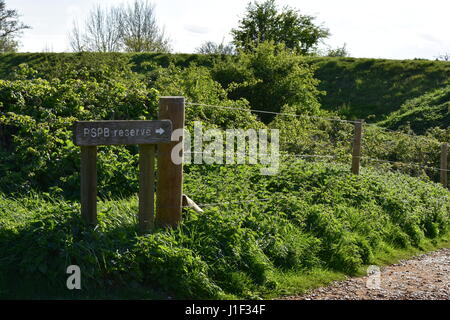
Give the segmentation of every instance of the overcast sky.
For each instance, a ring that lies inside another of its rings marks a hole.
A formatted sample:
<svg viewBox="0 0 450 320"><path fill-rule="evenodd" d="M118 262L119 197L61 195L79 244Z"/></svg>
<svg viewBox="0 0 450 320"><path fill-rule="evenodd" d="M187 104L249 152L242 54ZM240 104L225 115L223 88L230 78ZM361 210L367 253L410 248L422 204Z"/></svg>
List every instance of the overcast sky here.
<svg viewBox="0 0 450 320"><path fill-rule="evenodd" d="M328 28L333 35L325 42L332 47L338 47L346 43L351 56L360 57L403 59L424 58L433 59L444 53L450 53L450 0L444 0L340 0L277 0L280 7L286 5L299 9L301 13L317 16L316 22ZM165 29L167 34L171 39L174 52L191 53L204 42L208 40L218 42L231 40L230 30L237 26L239 20L244 14L248 0L153 0L158 21ZM104 6L133 1L132 0L6 0L7 9L17 9L22 16L21 20L33 28L24 32L21 38L21 52L38 52L48 50L57 52L70 51L68 35L75 18L82 22L92 7L99 3Z"/></svg>

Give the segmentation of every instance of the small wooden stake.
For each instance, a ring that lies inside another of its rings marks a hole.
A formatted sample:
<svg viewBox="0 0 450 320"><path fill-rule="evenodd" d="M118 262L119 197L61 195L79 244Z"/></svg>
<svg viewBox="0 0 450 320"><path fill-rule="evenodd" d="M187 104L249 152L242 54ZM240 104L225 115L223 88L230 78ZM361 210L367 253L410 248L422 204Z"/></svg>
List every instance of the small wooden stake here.
<svg viewBox="0 0 450 320"><path fill-rule="evenodd" d="M182 199L182 203L183 207L188 207L193 208L196 212L203 213L204 211L191 199L187 196L188 195L183 194Z"/></svg>
<svg viewBox="0 0 450 320"><path fill-rule="evenodd" d="M174 141L170 143L158 145L158 155L157 159L158 163L157 180L157 195L156 204L157 208L156 217L156 225L163 227L177 227L181 220L182 204L183 163L176 164L172 161L171 154L173 147L183 140L183 135L181 135L180 141ZM184 97L161 97L159 103L159 120L167 119L171 120L173 130L184 129L185 107ZM184 151L181 147L181 153Z"/></svg>
<svg viewBox="0 0 450 320"><path fill-rule="evenodd" d="M448 143L444 143L441 147L441 153L440 178L441 184L445 187L449 186L448 185L448 159Z"/></svg>
<svg viewBox="0 0 450 320"><path fill-rule="evenodd" d="M139 228L142 234L149 231L154 227L154 179L155 145L139 145L139 167L140 171L139 176L139 214L138 218L139 222Z"/></svg>
<svg viewBox="0 0 450 320"><path fill-rule="evenodd" d="M352 164L352 168L351 170L353 174L359 175L360 170L361 152L362 129L362 125L364 120L360 120L356 122L355 123L354 127L355 129L353 145Z"/></svg>
<svg viewBox="0 0 450 320"><path fill-rule="evenodd" d="M95 226L97 223L97 171L96 167L97 153L97 146L82 146L81 149L81 214L84 221L89 225Z"/></svg>

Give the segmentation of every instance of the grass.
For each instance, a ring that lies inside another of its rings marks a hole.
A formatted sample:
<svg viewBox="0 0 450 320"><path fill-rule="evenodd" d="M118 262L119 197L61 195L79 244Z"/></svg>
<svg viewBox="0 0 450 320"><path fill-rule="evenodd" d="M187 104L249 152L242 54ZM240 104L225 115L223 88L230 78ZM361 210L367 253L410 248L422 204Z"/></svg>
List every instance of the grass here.
<svg viewBox="0 0 450 320"><path fill-rule="evenodd" d="M55 292L54 288L48 287L42 288L43 282L30 280L25 282L14 275L3 276L8 279L8 283L3 282L1 287L10 287L14 286L15 290L12 294L3 295L6 293L0 290L0 299L72 299L94 299L155 299L159 300L169 298L164 293L149 289L134 283L131 287L125 288L121 287L115 288L99 289L95 292L74 291L70 291L66 289L60 289ZM326 269L316 269L307 272L289 271L276 271L274 274L274 279L278 284L278 288L261 293L261 298L267 300L280 298L286 296L293 296L303 294L310 290L320 287L326 286L332 282L345 280L349 277L344 273ZM397 263L401 260L410 259L417 255L429 252L443 248L450 248L450 233L437 240L425 240L419 248L411 247L399 249L400 248L385 247L385 250L378 252L373 262L374 265L383 266ZM368 265L359 267L360 268L355 276L365 276ZM222 299L233 300L240 298L233 295L224 295ZM36 287L41 292L37 298L36 294Z"/></svg>
<svg viewBox="0 0 450 320"><path fill-rule="evenodd" d="M426 239L422 241L419 247L410 247L401 249L388 247L384 248L384 250L379 252L375 257L374 264L382 266L398 263L400 260L409 259L415 256L443 248L450 248L450 232L437 239ZM360 274L366 273L364 268L363 268Z"/></svg>
<svg viewBox="0 0 450 320"><path fill-rule="evenodd" d="M446 86L429 92L415 99L409 100L402 105L400 109L392 113L383 121L378 124L382 125L394 130L398 130L402 126L408 126L417 134L424 134L429 128L438 127L444 129L448 129L450 122L450 86Z"/></svg>
<svg viewBox="0 0 450 320"><path fill-rule="evenodd" d="M147 235L138 235L136 227L137 197L99 202L99 227L94 230L86 229L81 222L78 203L42 194L34 194L17 198L0 196L0 297L12 299L28 298L33 299L166 299L170 297L178 299L267 299L289 294L295 294L349 276L362 275L367 264L382 264L448 243L449 192L437 184L394 173L383 173L366 169L357 177L348 173L347 166L325 163L298 162L282 165L278 176L260 176L257 166L186 166L185 192L198 203L224 202L239 199L269 198L269 201L225 205L217 207L206 207L202 214L186 209L181 227L172 230L158 229ZM82 292L69 292L65 287L66 267L71 264L79 265L82 271Z"/></svg>
<svg viewBox="0 0 450 320"><path fill-rule="evenodd" d="M275 277L280 285L279 289L275 291L267 293L264 297L264 299L275 299L284 296L291 296L300 295L312 289L324 286L334 281L344 280L346 277L345 273L324 269L315 269L305 273L294 272L292 271L276 273Z"/></svg>
<svg viewBox="0 0 450 320"><path fill-rule="evenodd" d="M314 269L306 273L292 271L284 272L276 272L275 277L280 287L276 290L262 294L264 299L276 299L285 296L293 296L303 294L310 290L320 287L326 286L332 282L344 280L348 278L348 274L327 269ZM395 248L387 246L377 252L371 265L376 265L381 267L397 263L401 260L410 259L418 255L443 248L450 248L450 233L447 234L438 239L427 239L422 241L419 247L408 246L407 248ZM363 265L358 270L354 276L367 276L367 265Z"/></svg>
<svg viewBox="0 0 450 320"><path fill-rule="evenodd" d="M404 60L345 58L312 58L311 60L317 68L316 77L322 81L318 88L328 93L321 99L321 103L325 109L337 111L348 118L365 119L370 122L382 120L391 113L399 109L405 101L419 97L432 90L449 84L450 62L423 60Z"/></svg>

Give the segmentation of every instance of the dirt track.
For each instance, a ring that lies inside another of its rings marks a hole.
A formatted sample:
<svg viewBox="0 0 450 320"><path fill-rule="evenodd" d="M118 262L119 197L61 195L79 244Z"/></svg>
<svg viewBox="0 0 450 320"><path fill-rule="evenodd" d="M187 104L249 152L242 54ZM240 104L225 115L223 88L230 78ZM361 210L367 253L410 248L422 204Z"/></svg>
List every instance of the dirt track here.
<svg viewBox="0 0 450 320"><path fill-rule="evenodd" d="M370 277L350 278L347 280L334 282L329 286L316 289L304 295L285 297L282 299L295 300L399 300L450 300L450 249L446 248L430 253L421 255L409 260L403 260L396 264L381 268L379 273L375 272ZM370 283L367 285L368 278Z"/></svg>

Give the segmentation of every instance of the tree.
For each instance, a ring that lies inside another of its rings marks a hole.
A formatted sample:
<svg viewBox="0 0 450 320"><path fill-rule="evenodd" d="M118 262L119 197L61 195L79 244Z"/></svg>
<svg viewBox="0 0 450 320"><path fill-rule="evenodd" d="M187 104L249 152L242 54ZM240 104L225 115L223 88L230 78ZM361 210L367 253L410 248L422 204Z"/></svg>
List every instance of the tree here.
<svg viewBox="0 0 450 320"><path fill-rule="evenodd" d="M117 8L103 8L97 5L90 13L85 23L85 33L82 35L77 22L74 21L72 33L70 39L70 43L73 51L84 51L107 52L113 52L120 51L121 43L120 44L121 39L120 35L121 29L121 11Z"/></svg>
<svg viewBox="0 0 450 320"><path fill-rule="evenodd" d="M73 52L80 52L85 51L85 46L83 36L81 33L79 26L77 21L73 21L73 25L71 33L69 35L70 46Z"/></svg>
<svg viewBox="0 0 450 320"><path fill-rule="evenodd" d="M307 15L302 15L296 10L287 6L280 12L277 7L274 0L267 0L262 3L256 2L248 4L246 15L240 21L237 29L232 29L233 41L237 48L248 50L252 50L264 41L274 41L274 43L284 43L287 48L298 52L304 54L308 53L317 46L321 40L327 38L330 34L328 29L314 24L315 17Z"/></svg>
<svg viewBox="0 0 450 320"><path fill-rule="evenodd" d="M445 61L450 61L450 53L446 53L442 54L437 57L436 56L436 60Z"/></svg>
<svg viewBox="0 0 450 320"><path fill-rule="evenodd" d="M166 38L164 30L159 28L154 13L154 6L146 1L139 0L135 0L133 4L129 4L126 8L122 7L122 24L121 37L126 51L131 52L166 52L170 51L169 39Z"/></svg>
<svg viewBox="0 0 450 320"><path fill-rule="evenodd" d="M166 52L170 51L169 39L165 36L164 31L158 27L154 12L154 6L148 2L143 0L136 0L128 6L121 5L121 6L105 8L98 6L91 11L85 23L83 31L78 27L78 23L74 21L73 29L70 35L70 44L73 51L114 52L122 51L133 52Z"/></svg>
<svg viewBox="0 0 450 320"><path fill-rule="evenodd" d="M348 57L349 55L349 53L346 47L346 43L343 43L345 44L341 47L334 48L329 48L325 56L330 57Z"/></svg>
<svg viewBox="0 0 450 320"><path fill-rule="evenodd" d="M235 49L233 45L231 44L224 44L223 40L220 44L211 41L207 41L200 46L195 51L200 54L218 54L231 55L235 54Z"/></svg>
<svg viewBox="0 0 450 320"><path fill-rule="evenodd" d="M0 0L0 52L17 51L18 46L18 42L16 39L21 33L23 29L28 29L31 27L26 25L19 21L19 15L16 10L7 10L6 5L4 0Z"/></svg>

